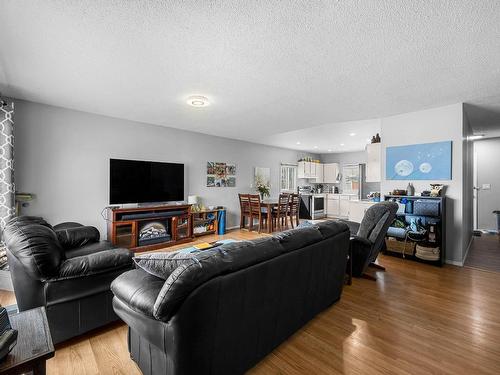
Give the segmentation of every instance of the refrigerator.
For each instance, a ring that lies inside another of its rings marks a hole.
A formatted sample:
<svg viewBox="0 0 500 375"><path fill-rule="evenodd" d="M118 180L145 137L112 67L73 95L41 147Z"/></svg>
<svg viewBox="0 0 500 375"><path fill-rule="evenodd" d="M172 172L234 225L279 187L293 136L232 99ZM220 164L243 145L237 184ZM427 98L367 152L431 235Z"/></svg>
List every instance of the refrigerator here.
<svg viewBox="0 0 500 375"><path fill-rule="evenodd" d="M366 195L368 192L364 190L365 174L365 164L347 164L342 166L341 179L342 190L342 194L351 194L355 195L360 199L366 199Z"/></svg>

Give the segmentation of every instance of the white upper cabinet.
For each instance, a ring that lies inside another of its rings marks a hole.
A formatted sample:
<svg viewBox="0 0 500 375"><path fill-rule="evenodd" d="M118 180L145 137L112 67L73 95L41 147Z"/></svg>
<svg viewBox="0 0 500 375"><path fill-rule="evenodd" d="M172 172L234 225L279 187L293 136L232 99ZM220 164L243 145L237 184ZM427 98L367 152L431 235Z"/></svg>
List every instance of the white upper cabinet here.
<svg viewBox="0 0 500 375"><path fill-rule="evenodd" d="M368 144L366 147L367 156L366 173L366 182L381 182L381 143L375 143L373 144Z"/></svg>
<svg viewBox="0 0 500 375"><path fill-rule="evenodd" d="M327 164L323 164L323 180L320 182L327 183L334 183L338 182L337 178L339 171L339 164L335 163L329 163Z"/></svg>
<svg viewBox="0 0 500 375"><path fill-rule="evenodd" d="M305 161L302 161L298 162L298 167L297 174L298 178L316 178L317 176L317 167L319 163Z"/></svg>

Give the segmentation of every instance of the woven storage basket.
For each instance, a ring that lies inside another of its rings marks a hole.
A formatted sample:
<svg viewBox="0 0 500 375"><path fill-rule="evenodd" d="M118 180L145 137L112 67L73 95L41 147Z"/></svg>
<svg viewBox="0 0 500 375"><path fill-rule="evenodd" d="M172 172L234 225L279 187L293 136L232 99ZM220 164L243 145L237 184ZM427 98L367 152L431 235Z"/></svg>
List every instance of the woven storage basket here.
<svg viewBox="0 0 500 375"><path fill-rule="evenodd" d="M406 255L413 255L415 250L415 243L412 241L406 240L408 241L403 241L397 240L393 238L386 238L385 240L387 248L387 250L396 253L398 253Z"/></svg>
<svg viewBox="0 0 500 375"><path fill-rule="evenodd" d="M438 261L440 258L440 248L438 247L430 247L419 245L416 246L416 251L415 256L421 259L425 260L434 261Z"/></svg>

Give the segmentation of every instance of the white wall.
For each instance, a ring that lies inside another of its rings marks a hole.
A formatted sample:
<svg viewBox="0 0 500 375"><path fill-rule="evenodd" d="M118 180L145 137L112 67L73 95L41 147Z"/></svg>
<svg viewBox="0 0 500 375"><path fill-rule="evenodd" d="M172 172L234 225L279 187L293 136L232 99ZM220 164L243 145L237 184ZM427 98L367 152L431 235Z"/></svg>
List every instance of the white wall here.
<svg viewBox="0 0 500 375"><path fill-rule="evenodd" d="M383 118L381 125L382 147L382 171L381 194L387 194L397 188L405 189L409 181L387 180L385 171L386 159L386 147L395 146L453 140L452 151L452 179L445 181L435 181L447 185L446 196L448 197L447 204L447 247L446 260L452 263L461 264L463 260L463 223L462 219L463 213L462 203L463 195L463 114L462 103L421 111ZM424 190L429 190L429 184L434 181L412 181L417 192Z"/></svg>
<svg viewBox="0 0 500 375"><path fill-rule="evenodd" d="M37 197L22 213L29 215L41 215L53 224L69 220L97 226L105 237L105 222L99 214L108 205L109 177L109 158L120 158L185 163L185 194L196 194L202 197L204 205L222 205L228 208L228 228L239 223L239 207L237 192L250 192L255 166L271 168L272 194L278 195L280 162L295 162L305 154L294 151L141 123L117 119L20 100L16 100L15 127L15 178L18 191L34 193ZM237 165L236 188L206 188L206 165L207 161L233 162Z"/></svg>
<svg viewBox="0 0 500 375"><path fill-rule="evenodd" d="M500 138L493 138L491 139L480 140L474 142L474 147L477 157L477 183L480 188L484 184L491 184L491 190L480 190L478 193L478 228L481 229L497 230L496 216L491 212L494 210L500 210L500 172L499 168L500 154Z"/></svg>

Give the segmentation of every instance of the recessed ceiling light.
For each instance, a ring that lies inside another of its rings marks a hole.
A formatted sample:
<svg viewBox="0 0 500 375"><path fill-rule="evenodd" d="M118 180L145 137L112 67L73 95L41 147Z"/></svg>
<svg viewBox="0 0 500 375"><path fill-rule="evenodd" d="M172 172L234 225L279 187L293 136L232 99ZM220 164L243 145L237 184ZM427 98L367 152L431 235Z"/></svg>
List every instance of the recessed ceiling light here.
<svg viewBox="0 0 500 375"><path fill-rule="evenodd" d="M302 143L299 141L295 143L298 145L300 145Z"/></svg>
<svg viewBox="0 0 500 375"><path fill-rule="evenodd" d="M188 104L194 107L205 107L209 105L209 101L207 97L203 96L195 95L196 96L191 96L187 98L187 104Z"/></svg>
<svg viewBox="0 0 500 375"><path fill-rule="evenodd" d="M318 149L318 146L314 146L314 149Z"/></svg>
<svg viewBox="0 0 500 375"><path fill-rule="evenodd" d="M355 136L357 134L353 132L348 135L352 136Z"/></svg>
<svg viewBox="0 0 500 375"><path fill-rule="evenodd" d="M328 149L328 152L331 152L332 150L333 149Z"/></svg>
<svg viewBox="0 0 500 375"><path fill-rule="evenodd" d="M341 142L340 146L344 146L346 144L342 143Z"/></svg>

